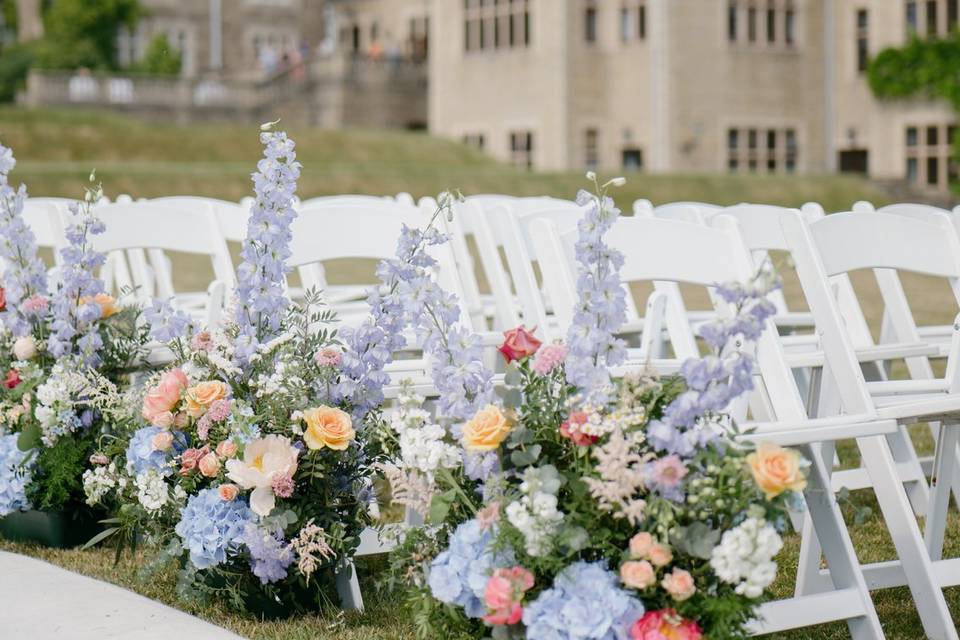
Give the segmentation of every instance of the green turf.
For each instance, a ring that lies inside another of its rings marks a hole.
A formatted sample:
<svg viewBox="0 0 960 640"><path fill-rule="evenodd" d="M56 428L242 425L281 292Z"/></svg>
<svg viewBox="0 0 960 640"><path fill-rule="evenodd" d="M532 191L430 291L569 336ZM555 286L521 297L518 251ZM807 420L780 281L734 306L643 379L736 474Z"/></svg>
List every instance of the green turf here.
<svg viewBox="0 0 960 640"><path fill-rule="evenodd" d="M0 109L0 142L13 147L19 162L13 179L25 182L35 196L76 196L82 192L89 171L95 168L110 196L123 193L144 197L183 194L238 199L252 193L249 176L260 154L256 127L231 125L179 126L143 122L90 112ZM294 129L289 132L298 143L298 155L304 166L299 192L302 197L343 193L390 194L406 190L416 196L433 195L446 188L460 188L465 194L489 192L570 197L586 183L580 173L529 173L500 164L457 144L414 133L367 131L338 132ZM807 176L657 176L627 173L628 185L617 191L617 202L627 210L634 199L644 197L657 203L681 200L700 200L724 205L747 201L796 206L810 200L821 202L829 210L842 210L861 198L883 203L884 197L867 182L852 178ZM310 617L281 622L262 623L232 614L217 606L187 606L188 611L256 639L377 640L412 638L412 632L392 598L375 595L372 584L380 566L375 562L361 564L361 579L367 599L367 612L361 615ZM0 542L0 548L35 555L69 569L108 580L177 606L171 574L145 584L137 579L137 563L127 558L115 567L106 551L56 551ZM923 637L908 591L902 588L875 593L875 601L889 638L911 640ZM952 322L951 305L939 304L951 292L928 278L906 278L904 287L926 322ZM853 530L862 561L894 558L894 552L875 508L873 517ZM774 589L780 598L792 594L798 539L792 535L780 560L783 570ZM848 638L845 625L834 624L777 636L794 640ZM875 330L882 310L875 286L864 273L854 283L873 304L864 309ZM211 276L188 263L178 269L178 286L202 288ZM798 299L799 289L786 264L782 264L786 292L790 300ZM328 271L335 283L339 272L348 280L356 277L359 267L352 264ZM946 590L954 614L960 612L960 589ZM948 535L947 553L960 554L960 537ZM918 428L918 446L928 451L931 439ZM847 444L841 451L855 460L855 448ZM862 491L853 497L859 504L871 499ZM952 514L950 530L957 528L956 514Z"/></svg>

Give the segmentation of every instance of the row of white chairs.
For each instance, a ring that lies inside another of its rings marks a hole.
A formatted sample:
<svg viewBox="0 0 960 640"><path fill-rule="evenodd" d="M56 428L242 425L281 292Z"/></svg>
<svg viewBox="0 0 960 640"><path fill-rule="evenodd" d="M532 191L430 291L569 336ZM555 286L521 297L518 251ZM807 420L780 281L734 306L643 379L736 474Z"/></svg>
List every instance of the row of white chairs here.
<svg viewBox="0 0 960 640"><path fill-rule="evenodd" d="M700 353L693 328L725 308L715 299L713 311L689 311L679 284L711 285L721 281L749 279L770 251L787 252L795 264L809 311L791 310L782 294L773 294L779 312L758 346L759 388L738 416L752 421L760 436L802 447L812 463L796 598L765 605L755 631L767 633L834 620L846 620L854 638L884 637L868 590L908 584L929 637L957 638L941 589L960 582L957 560L941 560L946 511L956 470L957 428L946 428L960 409L960 396L953 395L960 347L953 327L918 327L897 279L897 269L947 277L960 301L960 245L955 214L912 206L876 211L860 202L854 212L828 216L814 204L799 210L747 205L725 208L697 203L676 203L657 208L638 200L633 216L620 219L609 240L626 255L623 283L650 282L654 291L645 304L631 304L625 333L636 338L627 369L653 363L664 372L675 371L681 359ZM572 201L475 195L459 205L449 228L452 243L436 252L443 284L461 297L463 321L494 345L493 333L525 322L547 340L564 336L575 302L573 244L583 211ZM152 295L176 296L167 252L188 252L209 256L217 279L205 303L206 319L211 322L234 280L227 242L242 239L248 205L198 198L168 198L100 205L108 231L97 240L99 248L112 253L107 275L114 286L125 281ZM423 226L436 204L430 200L343 197L304 202L294 227L293 260L304 286L326 286L322 263L341 258L391 258L401 224ZM874 488L900 560L861 568L832 490L839 487ZM875 345L847 273L859 269L874 269L885 303L884 333ZM51 247L58 247L57 226L63 224L63 202L31 198L27 214L35 231L47 220ZM903 425L916 421L932 421L939 451L936 460L920 460ZM834 442L857 437L864 469L834 472ZM399 376L418 376L425 392L430 390L423 361L407 360L394 372ZM363 311L355 301L362 286L347 287L336 301L349 318ZM894 359L905 359L911 380L891 382L887 365ZM935 379L930 359L948 357L947 377ZM926 514L925 536L919 530L913 514Z"/></svg>

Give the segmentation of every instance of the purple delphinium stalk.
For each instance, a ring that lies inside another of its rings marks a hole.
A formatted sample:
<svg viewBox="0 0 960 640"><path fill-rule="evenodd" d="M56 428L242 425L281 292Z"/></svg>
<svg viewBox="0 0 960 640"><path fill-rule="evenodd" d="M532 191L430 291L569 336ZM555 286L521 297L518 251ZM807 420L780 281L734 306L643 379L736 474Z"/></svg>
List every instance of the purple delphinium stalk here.
<svg viewBox="0 0 960 640"><path fill-rule="evenodd" d="M258 163L257 170L252 177L257 198L251 208L246 237L241 252L242 262L237 271L238 281L236 293L237 301L235 318L238 328L234 357L238 365L246 366L261 344L275 337L279 333L282 320L290 303L284 291L284 277L289 270L285 263L290 256L291 224L297 214L293 206L301 165L296 159L295 144L284 132L261 132L260 140L264 147L264 156Z"/></svg>
<svg viewBox="0 0 960 640"><path fill-rule="evenodd" d="M0 257L6 264L1 285L5 288L6 307L0 314L0 320L16 336L23 336L31 332L31 317L21 307L22 303L33 295L47 295L47 279L45 266L38 256L35 236L24 220L22 214L27 195L26 187L22 184L15 190L9 183L8 173L17 165L11 149L0 145Z"/></svg>
<svg viewBox="0 0 960 640"><path fill-rule="evenodd" d="M190 326L190 317L184 312L176 309L167 301L154 299L150 307L144 308L144 317L150 328L150 338L161 343L167 343L186 336Z"/></svg>
<svg viewBox="0 0 960 640"><path fill-rule="evenodd" d="M607 398L610 386L609 367L623 363L626 358L625 344L615 336L626 320L626 301L619 275L624 259L623 254L604 243L604 237L621 213L605 193L606 186L622 183L618 178L598 188L596 195L582 190L576 200L585 210L585 215L578 225L579 236L575 246L575 254L578 265L577 289L578 297L572 324L568 331L566 368L567 380L577 387L586 402L593 404L603 404Z"/></svg>
<svg viewBox="0 0 960 640"><path fill-rule="evenodd" d="M759 339L768 319L777 311L766 295L779 285L768 273L762 272L752 283L718 285L715 289L716 294L736 310L732 317L718 319L702 327L699 333L718 354L685 360L679 372L686 382L687 390L681 394L665 409L662 419L651 423L647 431L647 439L656 449L684 457L692 456L698 448L715 439L718 434L710 424L709 416L723 411L736 399L753 389L754 357L747 351L747 345Z"/></svg>
<svg viewBox="0 0 960 640"><path fill-rule="evenodd" d="M57 359L77 354L87 366L96 367L100 361L98 353L103 344L96 323L102 315L102 309L92 298L104 292L104 282L95 276L96 271L104 264L106 256L92 247L91 236L104 233L105 225L94 213L94 205L102 195L102 189L98 186L88 191L84 202L72 203L69 208L74 220L65 229L67 244L61 251L61 283L53 297L51 306L52 314L51 333L48 340L48 349Z"/></svg>

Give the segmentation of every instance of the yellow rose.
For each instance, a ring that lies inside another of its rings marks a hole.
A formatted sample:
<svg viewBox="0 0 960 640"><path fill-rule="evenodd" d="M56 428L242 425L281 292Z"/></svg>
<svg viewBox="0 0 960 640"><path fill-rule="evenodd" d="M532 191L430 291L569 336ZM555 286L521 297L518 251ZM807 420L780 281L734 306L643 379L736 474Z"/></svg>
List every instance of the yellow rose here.
<svg viewBox="0 0 960 640"><path fill-rule="evenodd" d="M767 499L772 499L787 490L802 491L806 486L806 479L801 469L801 459L799 453L791 449L785 449L776 444L763 442L758 445L757 450L747 456L747 462L756 484L764 493Z"/></svg>
<svg viewBox="0 0 960 640"><path fill-rule="evenodd" d="M479 411L463 428L463 440L465 448L470 451L485 452L496 450L512 429L512 424L509 418L495 405L491 404Z"/></svg>
<svg viewBox="0 0 960 640"><path fill-rule="evenodd" d="M307 426L304 436L304 441L310 449L315 450L327 447L331 449L341 451L346 449L355 437L355 433L350 415L339 409L327 406L322 406L303 411L303 419Z"/></svg>
<svg viewBox="0 0 960 640"><path fill-rule="evenodd" d="M186 390L187 412L192 418L197 418L203 415L213 402L217 400L224 399L227 395L227 388L226 384L220 381L206 381Z"/></svg>

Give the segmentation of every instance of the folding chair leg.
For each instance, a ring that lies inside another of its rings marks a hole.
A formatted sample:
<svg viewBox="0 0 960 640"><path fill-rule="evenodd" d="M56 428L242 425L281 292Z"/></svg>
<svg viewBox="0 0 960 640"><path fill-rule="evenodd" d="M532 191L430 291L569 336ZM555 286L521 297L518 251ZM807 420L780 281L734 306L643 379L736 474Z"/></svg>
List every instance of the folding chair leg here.
<svg viewBox="0 0 960 640"><path fill-rule="evenodd" d="M926 635L930 638L960 640L953 622L940 584L936 578L932 561L920 533L911 507L897 472L896 465L883 435L857 439L861 455L872 481L876 496L887 527L895 546Z"/></svg>
<svg viewBox="0 0 960 640"><path fill-rule="evenodd" d="M830 581L824 579L820 572L821 556L822 551L819 537L814 529L808 502L808 512L803 522L795 592L797 597L824 591L830 589ZM808 449L808 458L811 462L811 471L815 468L823 469L827 480L830 480L833 459L835 455L835 443L812 444ZM832 486L828 481L827 487Z"/></svg>
<svg viewBox="0 0 960 640"><path fill-rule="evenodd" d="M931 560L940 560L942 557L944 538L951 492L951 487L957 465L956 447L960 441L960 425L951 425L941 424L937 445L933 471L931 475L931 496L925 524L924 537Z"/></svg>
<svg viewBox="0 0 960 640"><path fill-rule="evenodd" d="M900 426L898 431L887 435L890 451L896 463L902 466L907 466L912 477L917 477L922 479L914 481L908 480L903 482L906 491L915 514L920 516L925 515L930 498L929 487L924 480L925 476L906 427Z"/></svg>
<svg viewBox="0 0 960 640"><path fill-rule="evenodd" d="M341 608L345 611L349 611L356 610L362 612L364 608L362 595L353 562L348 562L341 565L338 569L336 575L336 588L341 601Z"/></svg>

